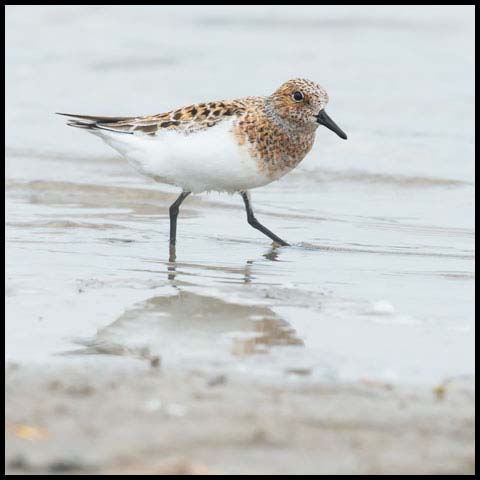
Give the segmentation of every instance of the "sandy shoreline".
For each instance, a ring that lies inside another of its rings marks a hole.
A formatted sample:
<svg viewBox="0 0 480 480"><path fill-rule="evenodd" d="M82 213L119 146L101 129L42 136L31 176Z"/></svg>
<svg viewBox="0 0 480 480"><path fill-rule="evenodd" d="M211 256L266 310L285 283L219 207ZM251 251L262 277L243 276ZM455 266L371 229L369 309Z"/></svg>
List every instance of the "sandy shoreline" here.
<svg viewBox="0 0 480 480"><path fill-rule="evenodd" d="M165 372L162 368L140 365L93 368L89 365L40 368L36 367L10 366L6 371L6 470L8 474L44 473L229 474L474 474L474 394L473 379L449 382L442 389L402 388L370 383L340 384L289 382L283 386L250 381L247 377L212 376L202 372Z"/></svg>

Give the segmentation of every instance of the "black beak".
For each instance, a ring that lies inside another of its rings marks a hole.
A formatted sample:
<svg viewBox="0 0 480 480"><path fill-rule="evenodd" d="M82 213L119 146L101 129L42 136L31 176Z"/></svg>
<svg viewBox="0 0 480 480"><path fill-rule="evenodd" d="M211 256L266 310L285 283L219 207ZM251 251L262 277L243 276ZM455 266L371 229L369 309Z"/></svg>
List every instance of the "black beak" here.
<svg viewBox="0 0 480 480"><path fill-rule="evenodd" d="M347 136L335 123L326 113L323 109L317 116L317 121L318 123L323 125L334 132L340 137L343 139L347 139Z"/></svg>

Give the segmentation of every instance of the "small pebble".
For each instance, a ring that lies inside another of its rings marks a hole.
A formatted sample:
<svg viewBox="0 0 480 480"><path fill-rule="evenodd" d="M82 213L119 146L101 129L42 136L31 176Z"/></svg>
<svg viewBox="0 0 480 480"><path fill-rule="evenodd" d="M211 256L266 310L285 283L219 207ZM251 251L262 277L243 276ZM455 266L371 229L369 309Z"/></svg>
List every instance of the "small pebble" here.
<svg viewBox="0 0 480 480"><path fill-rule="evenodd" d="M210 387L212 387L225 384L227 382L227 378L225 375L221 374L222 375L217 375L211 378L207 381L207 385Z"/></svg>
<svg viewBox="0 0 480 480"><path fill-rule="evenodd" d="M161 364L161 359L159 356L155 356L150 359L150 366L153 368L159 368Z"/></svg>

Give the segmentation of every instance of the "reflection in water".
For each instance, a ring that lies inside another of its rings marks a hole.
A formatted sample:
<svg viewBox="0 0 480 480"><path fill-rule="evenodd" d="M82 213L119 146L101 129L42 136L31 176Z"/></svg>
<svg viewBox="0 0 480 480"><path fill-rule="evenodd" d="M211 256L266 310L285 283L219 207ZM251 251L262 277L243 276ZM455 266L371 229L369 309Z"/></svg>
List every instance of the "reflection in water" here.
<svg viewBox="0 0 480 480"><path fill-rule="evenodd" d="M276 261L278 260L279 252L279 245L273 243L269 251L265 254L262 256L265 258L272 261Z"/></svg>
<svg viewBox="0 0 480 480"><path fill-rule="evenodd" d="M176 246L170 244L169 249L169 262L167 266L167 268L169 272L168 276L168 280L171 281L175 280L176 264Z"/></svg>
<svg viewBox="0 0 480 480"><path fill-rule="evenodd" d="M91 339L78 341L84 348L75 352L79 354L101 354L142 357L151 360L160 356L173 361L185 357L199 361L211 360L216 363L221 360L230 361L234 358L259 353L267 353L270 348L276 346L304 346L304 342L290 325L267 306L253 305L245 305L187 291L181 289L175 279L178 274L176 270L175 251L167 266L169 279L179 294L171 296L155 296L129 309L111 324L98 331L95 337ZM245 262L243 281L246 285L252 281L252 269L254 262L250 260ZM264 256L275 261L278 253L274 247Z"/></svg>
<svg viewBox="0 0 480 480"><path fill-rule="evenodd" d="M258 335L247 338L233 338L232 353L237 356L243 356L258 353L267 353L269 347L287 345L293 345L304 346L304 342L296 336L295 330L291 328L289 324L282 319L276 316L268 318L262 318L253 322L253 327Z"/></svg>
<svg viewBox="0 0 480 480"><path fill-rule="evenodd" d="M170 245L169 254L169 259L167 265L167 269L168 273L167 277L170 282L172 282L176 279L177 275L177 266L179 266L176 261L176 245ZM280 250L280 246L276 244L272 244L267 253L263 254L262 257L268 260L273 261L278 261L279 254ZM243 283L248 284L252 282L252 265L254 264L254 260L247 260L244 267L243 272ZM173 287L177 288L176 284L172 283Z"/></svg>
<svg viewBox="0 0 480 480"><path fill-rule="evenodd" d="M25 69L51 73L43 78L41 99L36 84L9 89L7 119L25 118L21 129L8 129L5 158L8 283L6 331L10 358L21 361L65 349L72 332L87 336L102 318L110 323L124 311L127 315L100 332L93 341L97 350L117 344L120 352L146 353L141 346L149 345L168 362L169 356L230 354L243 348L257 351L286 335L290 344L296 336L271 312L237 311L236 299L248 297L254 305L270 304L305 338L306 348L273 349L270 355L254 355L235 362L251 362L258 371L267 364L291 366L298 352L300 366L330 362L342 376L394 374L410 383L413 370L418 381L472 371L474 348L474 173L473 90L473 25L469 14L415 12L422 25L422 50L413 36L401 42L378 42L391 37L390 24L408 28L395 10L381 19L376 11L351 13L346 23L343 9L318 9L300 19L290 11L276 12L265 26L266 15L259 15L260 23L249 22L256 14L248 11L226 26L219 16L214 29L203 28L204 13L192 13L193 22L171 22L168 15L132 24L129 11L117 11L115 22L108 21L108 10L96 12L108 42L102 47L103 61L89 100L101 104L105 112L118 112L118 76L128 82L146 66L163 71L161 82L177 84L167 92L147 77L136 78L142 97L169 106L183 106L186 92L195 89L194 101L221 92L231 95L232 63L217 63L215 89L209 81L192 84L191 76L178 74L193 67L199 78L211 78L211 61L236 47L235 67L242 90L255 94L267 93L274 84L248 75L250 62L260 62L271 78L286 78L282 62L265 62L265 50L254 47L267 28L294 30L300 22L313 30L317 44L328 43L332 30L317 28L319 22L341 30L344 52L353 70L369 63L372 50L385 65L395 56L395 68L369 69L358 81L359 90L368 89L374 73L380 96L373 103L368 95L351 95L351 83L343 72L328 81L337 83L338 101L346 100L339 118L356 129L355 140L340 144L325 131L302 166L266 188L255 190L255 209L266 225L282 229L295 246L269 250L266 239L248 228L239 199L223 195L193 196L181 211L181 240L168 263L168 210L176 196L173 190L140 177L121 157L82 133L69 131L60 119L45 122L45 109L59 101L59 79L73 91L84 87L82 78L69 66L72 47L79 58L90 59L95 38L67 35L92 16L88 10L61 23L43 6L57 33L43 36L45 51L55 51L55 55L41 56L21 46L39 35L28 15L11 17L8 82L12 87L25 84ZM335 74L338 58L332 48L322 56L322 69L312 65L311 55L296 55L296 67L322 82L324 69ZM192 303L184 289L204 294L199 303L200 317L190 312L191 328L186 328L183 316L158 295L178 295L178 302ZM416 89L398 80L398 69L410 76L421 68L431 72ZM411 110L395 109L405 98L422 109L422 123L411 124ZM131 51L142 52L145 37L157 41L155 57L139 54L133 65ZM200 307L214 295L227 305L210 316ZM444 50L438 42L463 55L449 55L450 76L441 75ZM275 50L291 54L291 38L276 34ZM296 51L309 52L312 36L296 35ZM381 317L370 307L386 300L396 311ZM351 24L379 28L358 43L359 28L343 28ZM422 107L434 104L438 98L456 98L439 111ZM122 108L134 111L140 98L128 95ZM126 27L130 33L128 48L115 40ZM462 35L439 35L449 25L462 30ZM197 62L188 52L207 51L203 62ZM372 111L358 123L358 111ZM233 225L217 234L217 224ZM214 43L219 47L212 56L208 53ZM394 82L397 87L392 93L387 86ZM55 41L62 34L69 42Z"/></svg>

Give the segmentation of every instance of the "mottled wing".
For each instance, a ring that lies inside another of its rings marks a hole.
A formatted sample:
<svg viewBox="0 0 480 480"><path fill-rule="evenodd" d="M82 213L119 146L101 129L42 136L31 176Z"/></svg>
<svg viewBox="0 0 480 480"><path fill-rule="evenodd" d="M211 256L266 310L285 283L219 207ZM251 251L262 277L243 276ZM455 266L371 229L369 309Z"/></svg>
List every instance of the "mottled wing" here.
<svg viewBox="0 0 480 480"><path fill-rule="evenodd" d="M231 102L219 101L192 105L173 111L156 115L136 117L101 117L58 113L70 117L68 125L81 128L106 130L121 133L154 135L163 130L173 130L187 134L214 126L226 119L243 112L245 108L243 102L235 101Z"/></svg>

